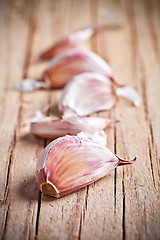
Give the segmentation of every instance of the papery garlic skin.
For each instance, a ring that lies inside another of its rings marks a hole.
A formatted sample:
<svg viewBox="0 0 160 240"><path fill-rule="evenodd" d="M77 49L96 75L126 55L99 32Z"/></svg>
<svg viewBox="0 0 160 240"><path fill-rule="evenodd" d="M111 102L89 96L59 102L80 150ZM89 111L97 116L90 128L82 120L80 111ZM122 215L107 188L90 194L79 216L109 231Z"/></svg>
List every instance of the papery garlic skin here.
<svg viewBox="0 0 160 240"><path fill-rule="evenodd" d="M47 84L45 82L41 81L34 80L34 79L27 78L22 80L21 81L16 83L14 86L14 88L20 92L30 92L34 90L43 88L45 89L47 88Z"/></svg>
<svg viewBox="0 0 160 240"><path fill-rule="evenodd" d="M50 87L61 88L65 86L75 75L86 72L95 72L100 73L113 80L114 78L113 72L110 66L99 56L93 52L85 50L75 49L71 49L73 50L69 50L65 51L57 56L51 60L46 70L44 71L43 76L49 88Z"/></svg>
<svg viewBox="0 0 160 240"><path fill-rule="evenodd" d="M77 114L79 116L85 116L93 113L99 111L108 110L112 108L113 108L117 101L117 97L114 90L114 85L112 81L108 78L101 74L97 73L84 73L76 76L70 81L64 89L63 91L60 99L58 105L59 110L63 113L64 116L71 115L72 112Z"/></svg>
<svg viewBox="0 0 160 240"><path fill-rule="evenodd" d="M129 100L137 107L139 107L141 102L141 99L137 92L132 88L128 86L122 86L116 89L116 94L121 97L123 97Z"/></svg>
<svg viewBox="0 0 160 240"><path fill-rule="evenodd" d="M135 160L130 161L126 161L122 160L111 152L110 150L95 143L86 139L81 138L77 136L66 136L57 139L52 142L45 148L40 157L37 166L36 173L36 177L38 185L41 191L45 194L53 196L58 198L72 192L77 190L99 179L108 174L113 170L119 165L132 164Z"/></svg>
<svg viewBox="0 0 160 240"><path fill-rule="evenodd" d="M40 109L35 112L35 116L26 120L25 123L26 124L32 123L31 124L33 123L31 122L38 122L38 123L42 121L44 122L49 121L51 121L51 117L46 116L44 113L46 113L50 108L50 104L47 104L44 108Z"/></svg>
<svg viewBox="0 0 160 240"><path fill-rule="evenodd" d="M78 137L91 140L95 143L100 144L100 145L105 147L106 145L107 147L107 135L104 130L100 129L102 130L94 130L93 128L93 131L84 131L77 134Z"/></svg>

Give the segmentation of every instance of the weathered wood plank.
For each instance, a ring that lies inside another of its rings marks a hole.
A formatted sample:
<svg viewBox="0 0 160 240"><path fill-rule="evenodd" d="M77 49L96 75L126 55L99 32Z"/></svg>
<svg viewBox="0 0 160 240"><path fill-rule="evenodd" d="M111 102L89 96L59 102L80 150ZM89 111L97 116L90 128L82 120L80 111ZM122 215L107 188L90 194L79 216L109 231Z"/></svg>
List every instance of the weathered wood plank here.
<svg viewBox="0 0 160 240"><path fill-rule="evenodd" d="M39 93L29 94L20 94L13 90L12 89L13 94L18 94L19 98L14 101L14 95L10 96L14 106L20 104L16 126L15 129L15 142L14 149L11 160L10 174L8 178L8 186L9 192L7 196L7 202L9 206L8 211L6 209L4 216L6 216L4 228L3 239L23 239L34 238L36 229L37 203L36 199L37 199L35 188L36 188L35 177L35 168L38 151L42 145L44 144L34 140L32 136L28 136L28 128L24 126L25 121L32 115L35 113L35 110L44 104L44 94ZM13 15L12 23L11 26L12 38L10 38L12 62L12 69L11 73L13 78L12 83L23 78L26 74L28 70L28 59L30 55L32 39L32 35L34 34L34 17L36 16L35 11L38 8L34 1L30 5L26 2L18 2L14 1L13 3L7 6ZM8 121L13 118L14 114L11 112L12 116L6 115ZM18 47L17 44L17 36L22 33L22 37L19 38ZM7 110L9 111L11 106L8 103ZM18 78L16 75L19 71L21 74ZM22 45L24 49L17 50ZM21 17L17 17L17 10ZM6 29L9 33L9 28ZM26 44L24 46L24 39ZM26 40L24 38L26 35Z"/></svg>
<svg viewBox="0 0 160 240"><path fill-rule="evenodd" d="M7 168L6 161L10 146L14 137L14 131L17 121L18 116L19 100L19 93L13 91L13 83L17 80L22 77L23 71L23 66L25 57L23 52L26 46L27 42L27 26L24 30L24 34L22 31L23 37L23 41L19 45L19 52L15 49L11 50L13 44L16 44L17 40L17 36L14 30L16 24L21 28L19 20L20 16L14 16L10 7L8 7L5 5L3 10L1 9L3 16L1 23L1 43L0 47L1 53L1 61L2 69L0 72L1 81L0 82L1 86L0 87L0 96L1 104L0 108L1 128L1 143L3 146L1 153L1 160L5 162L1 162L2 171L1 178L1 183L5 184L6 175L3 175L3 173L6 173L5 168ZM0 199L3 200L4 190L5 187L4 184L1 188ZM12 72L15 68L15 74L13 77ZM20 67L18 71L17 67L18 64ZM14 11L17 8L13 6ZM13 25L12 22L16 22Z"/></svg>
<svg viewBox="0 0 160 240"><path fill-rule="evenodd" d="M148 182L148 195L146 195L145 205L146 207L146 233L149 239L153 238L158 240L160 233L159 227L160 219L160 197L159 186L160 182L159 173L160 139L159 134L158 134L160 130L159 123L160 116L159 109L160 98L159 94L160 84L159 78L160 74L159 55L159 48L157 43L156 37L153 32L154 31L152 11L156 12L156 5L153 6L154 10L152 9L150 4L148 4L144 1L140 4L136 0L134 5L135 13L135 18L137 33L138 48L140 59L140 63L142 67L143 74L144 94L145 107L145 111L148 127L148 146L150 166L150 174L152 178L152 182L150 183ZM160 22L156 22L159 26L159 32L160 30ZM148 176L146 174L145 177L148 181ZM148 18L148 13L150 13L150 18Z"/></svg>
<svg viewBox="0 0 160 240"><path fill-rule="evenodd" d="M27 22L27 15L31 9L22 2L16 2L14 1L9 4L4 0L1 4L1 23L0 21L1 29L1 41L0 48L1 54L0 89L0 98L1 102L0 111L0 133L1 131L0 140L1 149L0 154L1 163L0 188L1 189L0 196L1 203L0 210L0 226L0 237L3 235L4 229L6 226L6 220L8 212L8 207L10 203L8 198L9 180L10 173L11 167L13 163L12 158L15 146L16 138L16 129L19 116L20 103L20 94L13 89L13 84L20 79L23 78L23 68L25 61L25 52L27 47L28 37L29 30ZM17 39L19 40L17 47Z"/></svg>
<svg viewBox="0 0 160 240"><path fill-rule="evenodd" d="M144 85L145 93L144 93L146 108L145 108L149 131L149 138L148 136L149 144L149 148L151 161L152 175L155 186L158 190L159 182L159 166L160 146L159 148L160 140L160 134L159 136L160 128L159 124L160 114L159 108L160 98L159 91L160 87L160 83L159 78L160 74L159 53L158 42L156 35L152 34L154 27L152 23L153 17L151 11L150 4L141 4L136 12L135 19L137 28L138 48L141 61L143 67L144 81ZM147 17L149 12L151 13L151 19ZM158 20L159 28L160 33L160 23ZM135 4L135 7L140 5ZM146 51L148 56L146 58Z"/></svg>

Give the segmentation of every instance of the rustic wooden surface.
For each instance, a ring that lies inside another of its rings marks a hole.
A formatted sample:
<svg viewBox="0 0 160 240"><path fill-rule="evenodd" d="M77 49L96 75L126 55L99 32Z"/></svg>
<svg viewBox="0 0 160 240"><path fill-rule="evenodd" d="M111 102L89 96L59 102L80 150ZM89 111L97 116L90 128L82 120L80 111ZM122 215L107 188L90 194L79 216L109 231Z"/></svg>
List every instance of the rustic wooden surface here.
<svg viewBox="0 0 160 240"><path fill-rule="evenodd" d="M160 212L159 187L160 129L160 24L160 0L154 0L139 1L125 0L118 1L106 0L60 0L22 1L18 0L10 1L0 1L0 60L1 64L0 73L0 172L0 239L31 239L129 239L160 239ZM61 90L40 90L30 93L19 93L13 89L13 84L26 77L39 78L46 64L30 65L30 59L60 37L96 22L100 23L109 19L117 19L123 23L120 29L97 32L83 47L94 50L111 65L120 83L126 83L136 89L142 97L142 105L137 109L129 102L121 99L115 109L109 112L104 112L96 115L116 118L122 120L119 124L106 130L108 137L108 146L112 151L125 158L133 158L137 155L138 159L134 165L119 168L104 178L79 191L59 199L55 199L42 196L36 187L35 174L36 161L47 141L35 138L29 134L29 128L24 124L27 119L33 116L36 110L42 108L48 103L56 104L49 114L56 114L56 105Z"/></svg>

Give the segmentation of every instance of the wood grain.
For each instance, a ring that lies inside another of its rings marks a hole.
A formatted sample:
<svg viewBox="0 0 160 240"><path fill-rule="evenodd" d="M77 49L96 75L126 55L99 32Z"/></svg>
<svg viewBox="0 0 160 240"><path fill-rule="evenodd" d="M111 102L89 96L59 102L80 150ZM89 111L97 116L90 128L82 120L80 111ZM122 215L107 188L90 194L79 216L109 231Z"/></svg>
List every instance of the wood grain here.
<svg viewBox="0 0 160 240"><path fill-rule="evenodd" d="M121 239L155 239L159 239L160 233L159 227L160 221L159 179L160 139L160 113L159 109L160 99L160 63L160 2L156 0L123 0L119 1L103 0L73 0L15 1L0 1L0 48L1 56L0 61L1 65L0 78L0 144L1 148L0 155L0 190L0 238L8 240L13 239ZM102 56L112 67L119 83L130 85L138 91L142 98L141 106L137 108L126 100L120 99L116 107L110 111L98 113L94 115L119 119L120 123L107 129L108 141L108 147L119 156L128 159L137 157L137 161L133 166L120 167L107 176L83 189L59 199L55 199L43 196L36 187L35 174L36 163L41 152L49 140L35 138L29 134L29 126L25 124L26 120L34 116L36 110L41 109L49 103L52 107L48 114L59 118L57 103L62 90L40 90L30 93L19 93L13 89L13 84L26 77L40 79L47 63L34 65L30 62L33 57L61 37L79 29L97 22L101 23L113 19L121 22L122 27L118 29L107 29L103 31L99 31L88 41L82 45L83 48L90 49Z"/></svg>
<svg viewBox="0 0 160 240"><path fill-rule="evenodd" d="M1 134L0 138L1 148L0 156L1 160L1 174L0 178L1 190L0 197L1 201L0 216L1 216L0 221L1 226L0 231L1 231L0 235L3 236L7 226L7 221L9 214L10 199L8 198L10 186L11 186L10 179L10 174L13 162L13 157L16 141L16 129L18 125L19 119L19 113L21 106L21 98L19 93L13 90L13 84L17 81L23 78L24 64L26 58L25 53L27 45L28 37L29 25L25 23L27 17L26 15L29 11L28 7L27 7L20 3L13 2L8 5L5 1L0 3L2 4L1 12L1 46L1 80L0 82L1 86L0 90L1 106L1 128ZM24 11L24 7L26 7L26 14L24 15L22 14ZM17 47L17 41L18 37L20 40Z"/></svg>

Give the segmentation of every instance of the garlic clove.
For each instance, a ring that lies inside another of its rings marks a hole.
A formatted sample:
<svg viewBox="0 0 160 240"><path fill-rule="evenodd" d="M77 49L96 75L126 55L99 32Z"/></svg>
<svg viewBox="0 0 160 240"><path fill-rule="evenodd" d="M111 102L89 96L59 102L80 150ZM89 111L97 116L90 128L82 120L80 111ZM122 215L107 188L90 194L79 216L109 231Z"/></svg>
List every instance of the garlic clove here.
<svg viewBox="0 0 160 240"><path fill-rule="evenodd" d="M63 114L65 116L71 115L71 113L75 114L75 113L79 116L85 116L93 113L98 111L107 110L111 109L115 105L117 101L117 97L115 93L114 87L115 87L113 82L107 77L101 74L97 73L84 73L76 76L70 81L64 89L61 97L58 104L59 109Z"/></svg>
<svg viewBox="0 0 160 240"><path fill-rule="evenodd" d="M105 118L99 117L80 117L82 118L75 116L77 117L73 116L75 117L69 117L63 118L63 121L67 121L68 122L72 125L80 126L79 127L82 132L85 129L97 129L99 130L104 129L110 125L116 123L120 121L118 120Z"/></svg>
<svg viewBox="0 0 160 240"><path fill-rule="evenodd" d="M56 56L65 50L74 48L78 46L78 44L82 43L87 40L93 35L95 31L99 29L111 28L115 29L113 28L121 27L122 24L118 21L116 21L112 19L112 21L107 21L107 23L101 24L96 24L90 27L85 28L74 32L63 38L59 40L55 43L49 48L41 53L34 59L32 61L33 63L37 63L44 60L48 60Z"/></svg>
<svg viewBox="0 0 160 240"><path fill-rule="evenodd" d="M67 117L69 118L59 119L49 119L42 121L42 119L39 120L41 121L36 121L31 123L30 132L36 136L41 137L52 139L67 135L67 134L71 135L75 135L81 132L83 132L88 138L105 146L107 138L106 134L101 130L104 129L108 126L112 124L117 122L116 120L97 117L87 117L83 118L75 117Z"/></svg>
<svg viewBox="0 0 160 240"><path fill-rule="evenodd" d="M91 27L89 27L75 32L65 37L64 37L58 41L52 46L45 51L41 53L31 62L36 63L37 63L43 60L48 60L56 56L62 52L66 50L71 49L77 47L78 44L83 42L90 38L93 34L95 30Z"/></svg>
<svg viewBox="0 0 160 240"><path fill-rule="evenodd" d="M36 172L36 177L38 185L40 189L44 194L53 196L57 198L65 195L75 191L103 177L108 174L118 166L128 164L132 164L136 159L129 161L122 160L114 154L108 149L97 144L87 139L81 138L77 136L66 136L57 139L53 141L45 148L40 157L38 161Z"/></svg>
<svg viewBox="0 0 160 240"><path fill-rule="evenodd" d="M84 72L95 72L100 73L106 76L112 80L114 79L113 71L112 70L110 66L99 56L93 52L91 51L76 49L71 49L73 50L69 50L65 51L57 56L51 60L46 70L44 71L43 76L48 86L51 87L60 88L65 86L74 76Z"/></svg>

